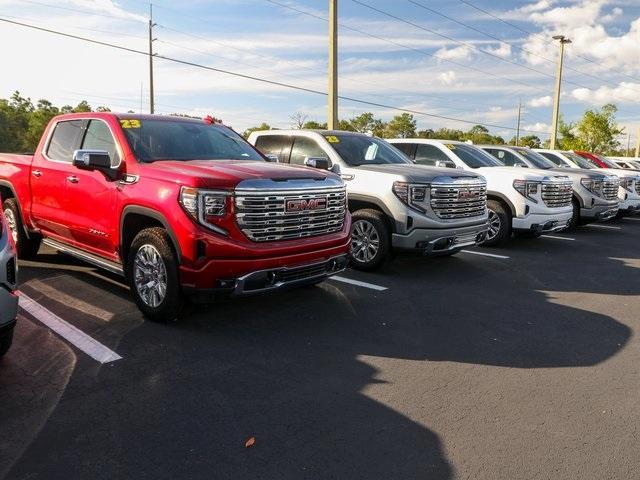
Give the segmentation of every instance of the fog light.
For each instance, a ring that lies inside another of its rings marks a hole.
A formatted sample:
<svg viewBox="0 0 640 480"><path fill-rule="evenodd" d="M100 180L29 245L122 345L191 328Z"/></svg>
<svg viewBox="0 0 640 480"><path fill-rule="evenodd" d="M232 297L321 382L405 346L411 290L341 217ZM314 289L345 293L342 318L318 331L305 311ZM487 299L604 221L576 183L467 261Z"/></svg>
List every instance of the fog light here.
<svg viewBox="0 0 640 480"><path fill-rule="evenodd" d="M275 272L268 272L267 275L267 283L270 285L274 285L276 282L277 277Z"/></svg>

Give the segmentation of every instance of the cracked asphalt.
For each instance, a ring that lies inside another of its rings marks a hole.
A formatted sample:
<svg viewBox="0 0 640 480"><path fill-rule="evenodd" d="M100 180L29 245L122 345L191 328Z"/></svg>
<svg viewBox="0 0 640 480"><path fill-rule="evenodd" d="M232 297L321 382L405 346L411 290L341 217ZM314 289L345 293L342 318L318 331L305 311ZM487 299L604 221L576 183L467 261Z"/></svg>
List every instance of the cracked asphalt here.
<svg viewBox="0 0 640 480"><path fill-rule="evenodd" d="M119 278L43 248L37 261L21 263L22 291L41 305L124 358L101 365L25 311L21 311L13 349L0 363L0 478L9 479L175 479L490 479L631 479L640 477L640 401L640 346L636 333L640 327L640 221L632 219L614 223L620 230L591 227L536 240L515 240L505 249L478 249L474 251L509 256L505 259L465 253L436 259L400 254L377 273L345 272L344 277L386 287L384 292L335 281L282 294L225 302L196 309L179 324L156 324L142 319ZM256 444L246 449L245 442L253 436Z"/></svg>

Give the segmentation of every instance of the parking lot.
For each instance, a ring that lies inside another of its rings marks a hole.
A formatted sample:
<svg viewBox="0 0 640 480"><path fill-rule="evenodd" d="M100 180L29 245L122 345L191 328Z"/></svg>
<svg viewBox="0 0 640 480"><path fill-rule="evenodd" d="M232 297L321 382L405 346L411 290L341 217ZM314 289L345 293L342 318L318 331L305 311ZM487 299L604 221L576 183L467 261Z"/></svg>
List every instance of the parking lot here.
<svg viewBox="0 0 640 480"><path fill-rule="evenodd" d="M43 248L38 261L21 263L22 304L14 347L0 365L0 396L3 400L0 427L0 476L9 479L68 478L259 478L582 479L635 478L640 467L638 440L640 357L635 331L640 327L639 217L532 240L515 240L505 249L471 249L449 259L399 256L374 275L350 271L317 287L197 308L180 324L158 324L143 320L120 279ZM244 445L252 436L256 442L250 449Z"/></svg>

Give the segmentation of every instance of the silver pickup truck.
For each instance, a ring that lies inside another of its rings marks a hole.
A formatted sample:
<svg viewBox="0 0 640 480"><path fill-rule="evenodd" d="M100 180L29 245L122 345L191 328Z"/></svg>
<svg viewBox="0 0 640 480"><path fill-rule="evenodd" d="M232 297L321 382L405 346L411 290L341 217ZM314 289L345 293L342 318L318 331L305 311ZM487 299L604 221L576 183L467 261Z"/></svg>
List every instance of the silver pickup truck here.
<svg viewBox="0 0 640 480"><path fill-rule="evenodd" d="M455 169L416 165L401 152L384 140L353 132L318 130L272 130L253 132L248 141L273 161L332 170L343 178L347 185L349 209L353 215L351 261L353 267L364 270L374 270L385 260L393 249L418 251L428 255L451 255L466 247L475 245L483 241L487 232L486 180L478 174Z"/></svg>
<svg viewBox="0 0 640 480"><path fill-rule="evenodd" d="M17 281L17 265L14 240L8 224L2 212L0 212L0 358L9 350L13 337L13 332L16 321L18 302L17 294L15 293Z"/></svg>

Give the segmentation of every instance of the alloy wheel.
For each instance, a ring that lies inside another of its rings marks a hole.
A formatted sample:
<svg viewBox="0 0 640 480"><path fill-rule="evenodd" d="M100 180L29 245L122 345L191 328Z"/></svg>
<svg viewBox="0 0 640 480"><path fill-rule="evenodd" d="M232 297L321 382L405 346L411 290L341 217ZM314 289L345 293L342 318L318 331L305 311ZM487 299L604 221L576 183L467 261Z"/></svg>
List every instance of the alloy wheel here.
<svg viewBox="0 0 640 480"><path fill-rule="evenodd" d="M7 224L12 235L13 240L17 245L18 239L18 231L17 222L14 213L12 209L5 209L4 214Z"/></svg>
<svg viewBox="0 0 640 480"><path fill-rule="evenodd" d="M493 240L499 233L501 229L501 220L499 215L495 211L488 209L488 219L489 227L486 236L486 240Z"/></svg>
<svg viewBox="0 0 640 480"><path fill-rule="evenodd" d="M352 229L352 235L351 254L352 258L361 263L367 263L373 260L379 252L380 246L380 238L378 232L373 224L365 220L358 220L354 222Z"/></svg>
<svg viewBox="0 0 640 480"><path fill-rule="evenodd" d="M135 287L142 301L148 306L154 308L158 307L164 301L167 291L167 271L163 260L159 252L153 245L145 244L138 251L135 258L133 274Z"/></svg>

